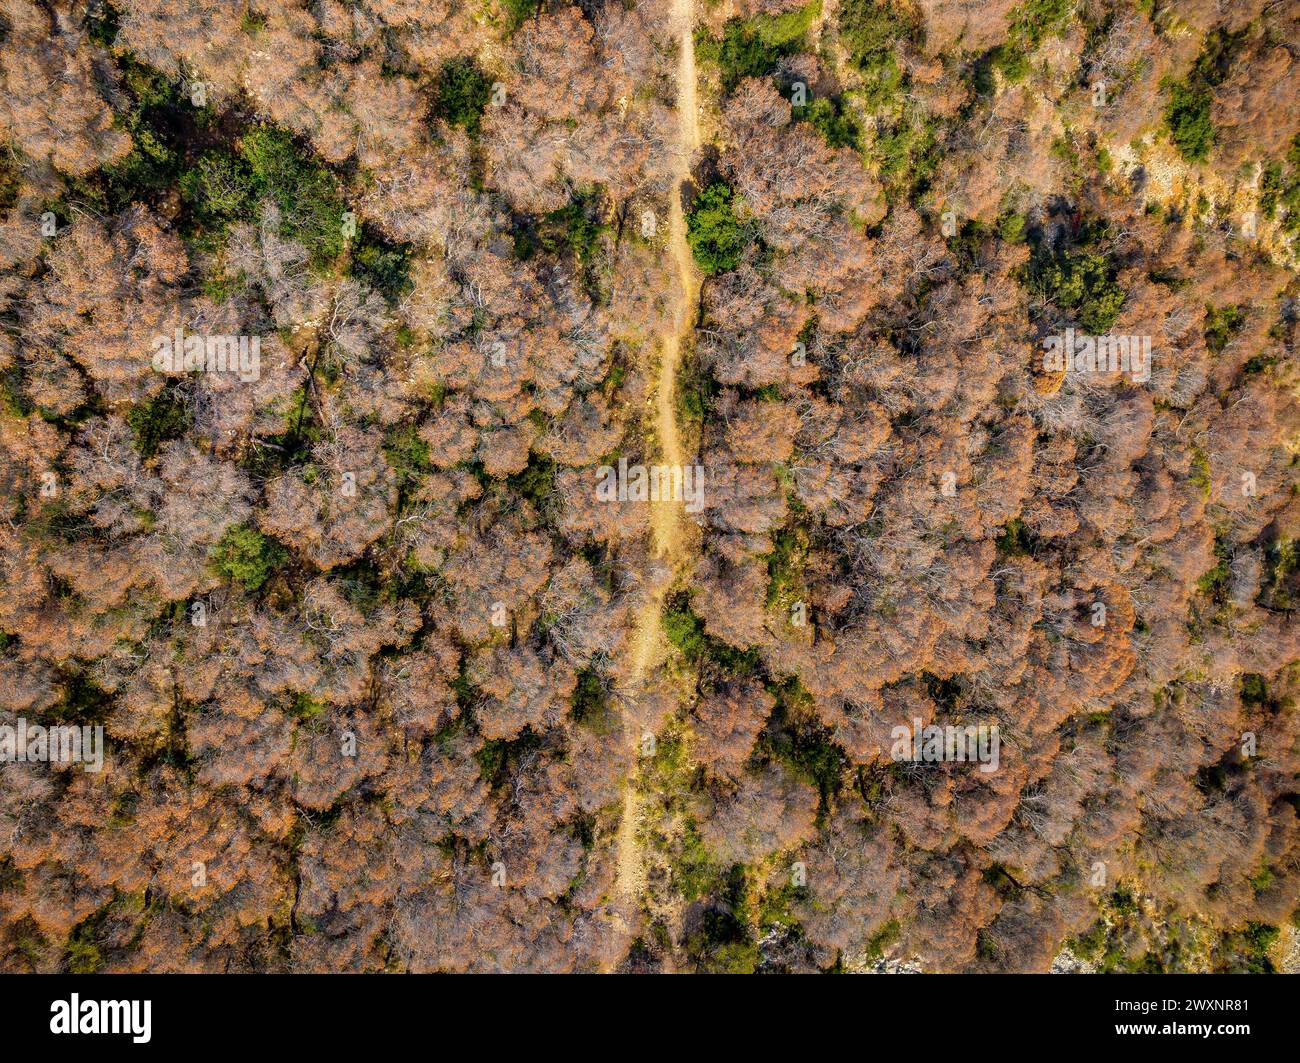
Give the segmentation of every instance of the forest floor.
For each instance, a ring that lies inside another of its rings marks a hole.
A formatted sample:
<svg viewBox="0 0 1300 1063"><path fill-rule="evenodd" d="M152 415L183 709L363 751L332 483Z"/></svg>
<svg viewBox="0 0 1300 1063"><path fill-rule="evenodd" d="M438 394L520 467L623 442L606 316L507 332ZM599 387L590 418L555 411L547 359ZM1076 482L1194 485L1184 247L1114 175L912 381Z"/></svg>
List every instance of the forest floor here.
<svg viewBox="0 0 1300 1063"><path fill-rule="evenodd" d="M678 43L677 97L678 142L674 153L669 209L668 247L675 273L676 304L671 328L662 338L650 404L657 463L680 467L685 462L677 418L676 383L684 343L690 342L700 287L687 237L687 225L682 203L683 190L690 179L692 159L700 141L693 34L694 16L693 0L672 0L671 24ZM654 558L667 569L654 585L633 632L632 661L629 676L632 692L645 688L652 665L659 659L664 641L661 619L666 593L683 577L687 560L687 544L683 529L683 502L666 500L651 503L651 530ZM627 727L632 757L624 791L624 802L616 842L616 897L631 917L646 889L646 863L638 828L643 800L638 769L642 740L637 727Z"/></svg>

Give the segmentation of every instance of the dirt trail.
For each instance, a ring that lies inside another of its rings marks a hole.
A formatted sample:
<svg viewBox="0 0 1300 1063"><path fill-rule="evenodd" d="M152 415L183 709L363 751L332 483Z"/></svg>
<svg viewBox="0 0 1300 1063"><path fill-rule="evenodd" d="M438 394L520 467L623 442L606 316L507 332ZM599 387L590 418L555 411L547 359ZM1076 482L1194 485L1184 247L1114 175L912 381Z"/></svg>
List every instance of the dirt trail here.
<svg viewBox="0 0 1300 1063"><path fill-rule="evenodd" d="M669 211L668 249L674 264L675 305L671 330L662 337L659 362L651 401L656 463L680 466L685 462L677 423L675 393L683 342L693 328L699 284L687 238L687 227L681 201L682 188L690 177L691 160L700 141L693 39L693 0L672 0L670 23L678 44L677 96L678 142L673 153ZM638 616L634 629L629 676L633 697L658 659L663 639L660 619L664 597L685 562L681 502L651 502L651 532L654 556L668 566L669 577L661 579ZM625 906L636 905L645 889L645 865L637 833L641 802L637 765L641 737L633 726L627 730L633 758L625 788L622 815L616 841L616 899Z"/></svg>
<svg viewBox="0 0 1300 1063"><path fill-rule="evenodd" d="M693 0L673 0L673 24L679 40L677 111L679 120L679 142L670 201L670 229L669 246L676 270L679 293L672 336L666 338L656 397L656 423L663 459L678 465L683 460L675 413L674 391L682 339L693 327L694 312L698 298L698 279L687 239L686 222L681 203L683 186L689 181L691 161L700 142L693 35ZM659 543L660 554L670 554L680 545L676 527L680 517L678 506L657 507L670 516L673 526Z"/></svg>

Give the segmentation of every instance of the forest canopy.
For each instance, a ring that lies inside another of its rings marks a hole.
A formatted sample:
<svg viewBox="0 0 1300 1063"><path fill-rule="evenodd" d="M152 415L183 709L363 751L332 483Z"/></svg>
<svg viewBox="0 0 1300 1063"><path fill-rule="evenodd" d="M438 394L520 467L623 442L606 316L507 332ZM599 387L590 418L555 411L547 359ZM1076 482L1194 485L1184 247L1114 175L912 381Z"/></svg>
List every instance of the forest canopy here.
<svg viewBox="0 0 1300 1063"><path fill-rule="evenodd" d="M1257 0L621 0L250 0L0 0L0 971L252 971L1294 971L1300 903L1300 419L1297 339L1300 220L1300 7ZM18 749L18 727L104 735L100 769Z"/></svg>

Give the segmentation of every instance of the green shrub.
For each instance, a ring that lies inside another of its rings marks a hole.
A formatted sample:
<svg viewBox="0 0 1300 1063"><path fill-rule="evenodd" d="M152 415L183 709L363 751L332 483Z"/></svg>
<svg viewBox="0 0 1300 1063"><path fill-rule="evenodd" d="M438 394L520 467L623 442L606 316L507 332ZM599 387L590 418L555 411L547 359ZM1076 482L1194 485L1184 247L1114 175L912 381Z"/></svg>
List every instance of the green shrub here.
<svg viewBox="0 0 1300 1063"><path fill-rule="evenodd" d="M888 0L843 0L839 10L839 35L851 61L863 76L867 103L873 107L889 103L898 95L905 82L905 75L896 58L897 49L902 42L918 40L920 33L919 25Z"/></svg>
<svg viewBox="0 0 1300 1063"><path fill-rule="evenodd" d="M748 229L736 215L732 190L726 184L714 183L705 188L696 199L688 216L688 229L687 238L697 263L704 272L711 275L735 269L739 265L742 255L750 240Z"/></svg>
<svg viewBox="0 0 1300 1063"><path fill-rule="evenodd" d="M1284 190L1287 184L1285 179L1286 169L1281 160L1269 160L1264 164L1261 174L1259 203L1261 211L1266 218L1274 218Z"/></svg>
<svg viewBox="0 0 1300 1063"><path fill-rule="evenodd" d="M746 24L764 43L772 47L783 47L801 42L804 36L814 20L821 12L821 0L814 0L802 7L776 14L759 14L752 17Z"/></svg>
<svg viewBox="0 0 1300 1063"><path fill-rule="evenodd" d="M258 125L242 137L240 151L251 172L252 192L256 200L270 198L279 206L281 213L281 235L298 241L309 251L315 264L322 265L336 257L344 247L342 219L344 203L335 179L325 167L304 151L300 151L288 133L270 125Z"/></svg>
<svg viewBox="0 0 1300 1063"><path fill-rule="evenodd" d="M798 52L805 33L820 10L820 0L814 0L812 4L776 15L761 14L746 20L732 19L724 26L721 38L710 37L702 30L698 32L696 44L697 58L704 62L711 62L719 66L723 90L730 92L743 78L763 76L773 71L782 57Z"/></svg>
<svg viewBox="0 0 1300 1063"><path fill-rule="evenodd" d="M143 460L147 460L155 455L163 442L178 438L190 427L190 418L183 401L174 388L166 388L151 399L133 406L127 414L126 419L132 435L132 445Z"/></svg>
<svg viewBox="0 0 1300 1063"><path fill-rule="evenodd" d="M589 667L578 673L577 682L572 700L572 714L575 723L601 735L612 733L617 726L618 718L611 706L607 690L600 676L594 669Z"/></svg>
<svg viewBox="0 0 1300 1063"><path fill-rule="evenodd" d="M844 774L851 762L834 739L834 733L822 723L816 713L813 698L795 676L784 681L767 683L767 691L775 696L777 703L769 728L761 735L758 745L763 753L781 761L799 777L817 789L820 795L819 814L827 812L831 798L839 791Z"/></svg>
<svg viewBox="0 0 1300 1063"><path fill-rule="evenodd" d="M527 20L536 16L543 6L544 0L500 0L505 19L507 33L512 34Z"/></svg>
<svg viewBox="0 0 1300 1063"><path fill-rule="evenodd" d="M669 640L688 660L696 660L705 652L707 645L703 622L694 612L689 603L689 599L684 595L677 595L667 603L662 615L662 625Z"/></svg>
<svg viewBox="0 0 1300 1063"><path fill-rule="evenodd" d="M306 694L295 692L285 710L287 714L299 720L306 722L319 718L327 711L328 705Z"/></svg>
<svg viewBox="0 0 1300 1063"><path fill-rule="evenodd" d="M1013 557L1032 556L1036 544L1036 539L1020 517L1016 517L1007 522L996 540L996 547L999 557Z"/></svg>
<svg viewBox="0 0 1300 1063"><path fill-rule="evenodd" d="M679 361L675 393L676 407L679 421L686 425L694 426L703 422L706 412L718 391L718 384L701 359L693 353Z"/></svg>
<svg viewBox="0 0 1300 1063"><path fill-rule="evenodd" d="M1280 937L1280 930L1276 927L1258 922L1248 922L1244 936L1250 947L1259 952L1272 947Z"/></svg>
<svg viewBox="0 0 1300 1063"><path fill-rule="evenodd" d="M1038 49L1047 37L1064 35L1073 17L1074 0L1026 0L1009 13L1007 41L993 50L992 61L1008 82L1017 82L1027 77L1030 71L1029 56Z"/></svg>
<svg viewBox="0 0 1300 1063"><path fill-rule="evenodd" d="M1217 603L1221 603L1225 600L1228 586L1231 576L1230 561L1227 544L1222 536L1217 536L1214 545L1216 565L1197 579L1197 589ZM1211 486L1209 463L1204 453L1198 449L1193 451L1192 470L1190 480L1200 488L1204 497L1208 498Z"/></svg>
<svg viewBox="0 0 1300 1063"><path fill-rule="evenodd" d="M9 211L15 205L22 186L22 172L18 156L14 153L9 151L0 151L0 211Z"/></svg>
<svg viewBox="0 0 1300 1063"><path fill-rule="evenodd" d="M1260 208L1265 217L1275 218L1279 205L1287 211L1282 221L1282 230L1291 235L1300 234L1300 134L1293 141L1284 160L1270 160L1265 166L1261 177Z"/></svg>
<svg viewBox="0 0 1300 1063"><path fill-rule="evenodd" d="M542 509L555 494L556 463L550 456L543 454L531 453L526 467L518 473L507 477L507 484L512 491L526 499L537 509Z"/></svg>
<svg viewBox="0 0 1300 1063"><path fill-rule="evenodd" d="M1245 673L1241 676L1240 695L1243 704L1250 706L1264 706L1269 703L1268 690L1264 676L1256 673Z"/></svg>
<svg viewBox="0 0 1300 1063"><path fill-rule="evenodd" d="M990 55L991 65L1002 73L1005 80L1012 83L1023 81L1030 75L1031 67L1028 54L1022 49L1005 42L994 48Z"/></svg>
<svg viewBox="0 0 1300 1063"><path fill-rule="evenodd" d="M661 622L670 643L679 649L688 660L696 664L708 663L712 667L734 676L755 675L761 670L760 658L756 649L739 650L705 633L703 620L693 611L688 594L683 592L675 595L666 603Z"/></svg>
<svg viewBox="0 0 1300 1063"><path fill-rule="evenodd" d="M1097 965L1103 956L1107 940L1107 929L1105 921L1098 919L1087 932L1076 937L1068 939L1066 943L1075 956Z"/></svg>
<svg viewBox="0 0 1300 1063"><path fill-rule="evenodd" d="M593 301L600 303L607 297L599 273L601 240L610 227L599 219L604 190L598 186L575 192L570 202L563 207L535 218L517 219L513 235L515 255L523 261L540 252L561 255L572 255L576 260L586 292Z"/></svg>
<svg viewBox="0 0 1300 1063"><path fill-rule="evenodd" d="M878 126L876 138L868 155L878 165L880 177L885 186L887 195L891 201L923 189L939 160L934 121L917 114L908 114L897 122Z"/></svg>
<svg viewBox="0 0 1300 1063"><path fill-rule="evenodd" d="M1300 592L1300 549L1297 545L1300 540L1280 538L1268 545L1265 551L1266 572L1263 589L1257 600L1268 609L1291 611L1296 605L1296 599Z"/></svg>
<svg viewBox="0 0 1300 1063"><path fill-rule="evenodd" d="M1211 569L1197 579L1197 587L1200 592L1217 601L1222 597L1226 590L1230 574L1227 562L1224 560L1219 562ZM1194 475L1193 482L1199 484L1198 480Z"/></svg>
<svg viewBox="0 0 1300 1063"><path fill-rule="evenodd" d="M403 490L431 470L429 445L420 437L417 427L412 423L390 429L386 434L382 446L386 459L397 475L399 490Z"/></svg>
<svg viewBox="0 0 1300 1063"><path fill-rule="evenodd" d="M251 175L247 166L241 160L227 152L213 151L200 157L193 168L182 176L180 184L182 195L202 222L209 226L220 228L231 221L249 217L253 206L251 194Z"/></svg>
<svg viewBox="0 0 1300 1063"><path fill-rule="evenodd" d="M1089 224L1080 229L1077 246L1070 248L1051 248L1040 244L1036 249L1028 271L1028 283L1036 293L1062 310L1073 311L1078 324L1086 331L1098 335L1106 333L1117 319L1127 295L1116 281L1117 268L1105 252L1090 247L1105 239L1107 232L1106 228Z"/></svg>
<svg viewBox="0 0 1300 1063"><path fill-rule="evenodd" d="M1225 932L1221 935L1218 947L1218 973L1228 973L1275 974L1275 966L1267 954L1281 936L1279 928L1262 923L1251 921L1239 930Z"/></svg>
<svg viewBox="0 0 1300 1063"><path fill-rule="evenodd" d="M471 57L459 57L447 61L442 67L438 81L435 113L449 124L463 128L473 139L478 137L482 115L491 97L491 84Z"/></svg>
<svg viewBox="0 0 1300 1063"><path fill-rule="evenodd" d="M181 168L182 152L180 132L198 116L201 123L204 112L197 111L180 94L179 87L153 68L125 56L118 59L122 87L126 90L127 108L116 116L115 123L132 137L132 150L123 158L85 177L68 180L69 198L85 201L102 214L118 213L133 203L156 200L174 186Z"/></svg>
<svg viewBox="0 0 1300 1063"><path fill-rule="evenodd" d="M210 564L219 575L240 583L250 592L258 590L272 573L287 557L287 552L277 541L248 526L241 525L230 528L212 548L209 554Z"/></svg>
<svg viewBox="0 0 1300 1063"><path fill-rule="evenodd" d="M256 221L261 202L269 199L280 211L279 236L299 242L308 250L313 265L320 269L339 255L344 248L342 195L332 174L306 151L298 148L290 134L265 123L250 128L241 139L238 152L222 149L208 151L180 181L181 194L200 228L219 235L233 221Z"/></svg>
<svg viewBox="0 0 1300 1063"><path fill-rule="evenodd" d="M474 755L479 765L481 778L494 790L505 784L512 772L523 759L542 745L543 739L527 725L514 739L487 739Z"/></svg>
<svg viewBox="0 0 1300 1063"><path fill-rule="evenodd" d="M1189 481L1200 490L1202 497L1209 500L1212 490L1212 477L1208 454L1200 447L1193 445L1191 449L1191 465L1189 473Z"/></svg>
<svg viewBox="0 0 1300 1063"><path fill-rule="evenodd" d="M1248 31L1244 29L1233 35L1218 29L1207 35L1203 49L1184 82L1168 83L1170 99L1165 111L1165 123L1175 147L1188 162L1205 161L1216 139L1211 117L1214 90L1226 77L1237 48Z"/></svg>
<svg viewBox="0 0 1300 1063"><path fill-rule="evenodd" d="M768 607L787 604L787 599L802 585L802 575L808 548L807 535L797 528L779 530L773 538L773 550L766 560L769 578L766 599Z"/></svg>
<svg viewBox="0 0 1300 1063"><path fill-rule="evenodd" d="M563 233L564 241L583 266L589 265L594 258L600 237L605 228L594 215L594 204L590 198L569 204L551 215L551 221L558 226Z"/></svg>
<svg viewBox="0 0 1300 1063"><path fill-rule="evenodd" d="M885 951L898 941L901 935L901 926L898 920L890 919L881 928L868 939L865 953L867 960L873 962L883 958Z"/></svg>
<svg viewBox="0 0 1300 1063"><path fill-rule="evenodd" d="M89 5L85 19L84 28L87 38L94 43L106 49L111 48L116 38L121 16L117 8L104 0L97 4Z"/></svg>
<svg viewBox="0 0 1300 1063"><path fill-rule="evenodd" d="M1233 305L1220 308L1207 306L1204 329L1206 344L1209 350L1214 353L1220 353L1226 346L1232 336L1238 332L1245 323L1246 313L1244 305Z"/></svg>
<svg viewBox="0 0 1300 1063"><path fill-rule="evenodd" d="M94 974L100 970L103 965L103 956L97 944L74 933L67 943L66 960L69 973L76 975Z"/></svg>
<svg viewBox="0 0 1300 1063"><path fill-rule="evenodd" d="M998 222L998 231L1001 238L1008 243L1018 243L1023 241L1027 218L1021 213L1012 211L1003 215Z"/></svg>
<svg viewBox="0 0 1300 1063"><path fill-rule="evenodd" d="M685 423L698 424L702 422L704 418L707 404L707 398L699 389L688 387L681 387L679 383L677 410L679 419Z"/></svg>
<svg viewBox="0 0 1300 1063"><path fill-rule="evenodd" d="M1105 256L1093 252L1067 256L1063 261L1050 269L1046 279L1047 285L1058 305L1065 309L1077 310L1080 324L1094 334L1105 334L1117 319L1125 299L1125 293L1114 280L1114 272Z"/></svg>
<svg viewBox="0 0 1300 1063"><path fill-rule="evenodd" d="M706 907L686 938L685 948L700 973L727 974L749 974L754 972L762 957L759 948L739 914L745 911L746 884L742 865L733 865L719 886L721 894L716 903Z"/></svg>
<svg viewBox="0 0 1300 1063"><path fill-rule="evenodd" d="M396 244L387 240L366 224L361 230L360 239L353 249L350 268L352 275L380 293L391 306L396 306L404 296L413 290L414 285L409 276L411 244L407 243Z"/></svg>
<svg viewBox="0 0 1300 1063"><path fill-rule="evenodd" d="M1214 142L1214 131L1210 116L1213 97L1212 91L1207 87L1180 83L1171 86L1170 100L1165 113L1165 121L1174 145L1185 159L1192 162L1202 161L1207 158Z"/></svg>
<svg viewBox="0 0 1300 1063"><path fill-rule="evenodd" d="M804 120L814 127L831 147L848 147L858 150L861 145L861 134L854 115L844 109L841 99L821 97L813 100L808 105L793 108L793 115L796 120Z"/></svg>

